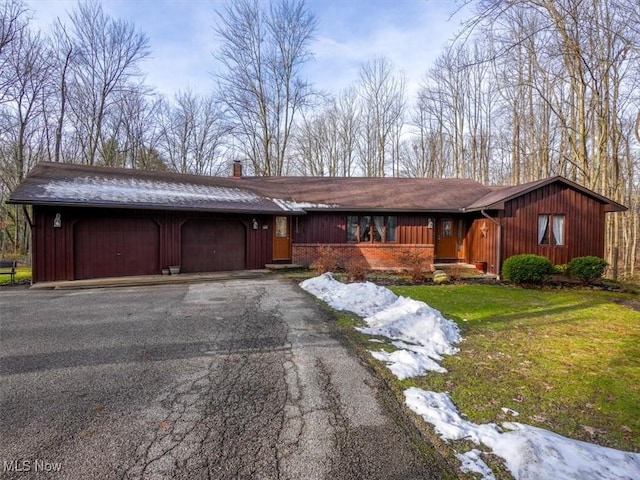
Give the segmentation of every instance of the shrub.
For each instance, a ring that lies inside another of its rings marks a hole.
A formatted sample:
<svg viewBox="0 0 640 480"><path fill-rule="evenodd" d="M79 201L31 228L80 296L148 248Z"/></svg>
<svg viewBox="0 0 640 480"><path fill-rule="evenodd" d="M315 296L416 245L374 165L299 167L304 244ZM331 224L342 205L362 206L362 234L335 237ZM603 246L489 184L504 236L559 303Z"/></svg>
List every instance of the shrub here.
<svg viewBox="0 0 640 480"><path fill-rule="evenodd" d="M604 259L594 256L586 256L582 257L576 257L569 262L567 266L567 271L569 275L584 284L588 284L601 278L608 264Z"/></svg>
<svg viewBox="0 0 640 480"><path fill-rule="evenodd" d="M523 254L510 257L504 262L502 269L503 277L507 280L517 284L540 284L547 280L550 275L554 273L554 269L552 264L546 257L530 254Z"/></svg>
<svg viewBox="0 0 640 480"><path fill-rule="evenodd" d="M314 262L310 266L313 271L317 274L321 274L329 272L333 272L338 268L338 264L337 258L334 251L329 247L322 247L318 249L318 254Z"/></svg>
<svg viewBox="0 0 640 480"><path fill-rule="evenodd" d="M560 265L555 265L553 266L555 274L564 275L567 273L567 264L558 264Z"/></svg>
<svg viewBox="0 0 640 480"><path fill-rule="evenodd" d="M408 249L401 252L399 256L399 260L402 266L406 268L412 282L416 283L424 281L430 262L426 259L417 251Z"/></svg>
<svg viewBox="0 0 640 480"><path fill-rule="evenodd" d="M350 281L363 281L366 277L369 272L369 267L367 263L364 259L360 258L352 258L347 262L345 266L345 270L347 274Z"/></svg>

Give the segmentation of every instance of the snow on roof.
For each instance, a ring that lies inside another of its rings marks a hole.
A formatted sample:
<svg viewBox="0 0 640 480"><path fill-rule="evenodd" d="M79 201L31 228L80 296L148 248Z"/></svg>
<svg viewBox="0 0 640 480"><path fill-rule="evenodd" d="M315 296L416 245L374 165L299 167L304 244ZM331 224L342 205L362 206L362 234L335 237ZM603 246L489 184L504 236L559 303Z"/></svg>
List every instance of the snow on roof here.
<svg viewBox="0 0 640 480"><path fill-rule="evenodd" d="M331 205L319 203L305 202L299 202L291 201L280 199L273 198L272 201L281 208L286 211L302 212L306 210L315 209L324 209L339 208L339 205Z"/></svg>
<svg viewBox="0 0 640 480"><path fill-rule="evenodd" d="M143 203L147 204L162 203L181 204L185 203L204 202L214 199L219 202L255 203L264 199L249 191L237 188L230 188L181 183L175 183L129 178L97 178L85 176L68 179L55 179L44 185L44 190L50 195L60 200L89 201L105 201L119 203Z"/></svg>

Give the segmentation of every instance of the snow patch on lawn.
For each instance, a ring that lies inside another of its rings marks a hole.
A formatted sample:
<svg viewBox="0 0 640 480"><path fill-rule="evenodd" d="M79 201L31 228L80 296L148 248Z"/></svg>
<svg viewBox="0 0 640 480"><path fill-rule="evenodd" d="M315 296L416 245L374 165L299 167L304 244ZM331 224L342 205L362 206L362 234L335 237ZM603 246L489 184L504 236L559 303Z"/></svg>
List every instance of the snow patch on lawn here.
<svg viewBox="0 0 640 480"><path fill-rule="evenodd" d="M575 479L630 480L640 478L640 454L621 451L567 438L546 430L516 422L477 424L464 419L446 393L431 392L413 387L405 390L405 401L410 408L431 424L442 438L449 440L468 439L506 460L505 464L516 480L559 479ZM354 312L363 318L367 326L358 329L364 333L389 337L398 351L388 352L383 350L370 353L376 358L385 362L393 373L401 379L421 375L428 370L445 372L439 363L443 355L453 355L459 351L454 345L461 340L458 327L426 304L395 295L389 290L369 282L349 284L338 283L330 273L302 282L301 287L322 299L335 309ZM481 457L481 450L473 449L455 456L461 461L461 471L479 473L484 479L495 480L494 474Z"/></svg>
<svg viewBox="0 0 640 480"><path fill-rule="evenodd" d="M449 440L467 439L490 448L493 453L505 459L505 464L513 476L519 480L535 480L544 478L573 479L640 479L640 454L621 451L567 438L547 430L515 422L504 422L499 426L495 424L476 424L462 418L457 409L447 394L426 391L412 386L404 392L407 405L425 420L433 425L437 433L443 438ZM466 453L462 464L466 468L477 468L478 473L486 467L480 456ZM483 473L483 478L493 478L493 473ZM476 467L471 467L471 463L476 463Z"/></svg>

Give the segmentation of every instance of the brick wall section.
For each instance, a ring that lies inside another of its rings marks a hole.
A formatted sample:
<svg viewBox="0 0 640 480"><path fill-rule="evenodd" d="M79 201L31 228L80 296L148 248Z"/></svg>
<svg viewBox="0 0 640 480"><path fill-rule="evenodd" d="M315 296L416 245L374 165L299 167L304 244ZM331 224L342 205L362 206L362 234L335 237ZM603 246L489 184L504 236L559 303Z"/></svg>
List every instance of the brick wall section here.
<svg viewBox="0 0 640 480"><path fill-rule="evenodd" d="M430 244L415 245L411 244L375 244L371 245L365 244L292 244L292 259L293 263L309 266L317 258L320 249L328 247L335 253L339 266L343 268L350 259L364 259L371 270L393 270L406 267L402 265L399 259L402 254L408 250L419 252L429 265L433 264L434 254L434 245Z"/></svg>

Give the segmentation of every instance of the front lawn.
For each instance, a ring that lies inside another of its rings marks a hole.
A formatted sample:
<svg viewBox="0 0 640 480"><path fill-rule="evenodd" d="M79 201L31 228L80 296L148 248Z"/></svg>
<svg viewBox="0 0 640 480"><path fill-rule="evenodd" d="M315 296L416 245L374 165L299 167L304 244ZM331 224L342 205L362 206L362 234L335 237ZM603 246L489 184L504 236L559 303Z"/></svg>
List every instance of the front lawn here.
<svg viewBox="0 0 640 480"><path fill-rule="evenodd" d="M16 284L21 283L29 283L31 279L32 275L32 271L31 266L27 265L19 265L16 270L14 280ZM2 274L0 277L0 285L10 285L10 275L6 274Z"/></svg>
<svg viewBox="0 0 640 480"><path fill-rule="evenodd" d="M423 301L458 323L464 337L459 354L444 359L442 365L449 371L445 374L430 373L423 377L402 381L404 387L414 386L435 391L448 391L460 410L476 423L515 421L545 428L566 436L619 449L640 452L640 312L618 303L636 298L624 294L585 289L527 289L494 285L447 285L443 286L400 286L391 288L395 293ZM502 411L503 406L520 413L517 417Z"/></svg>

